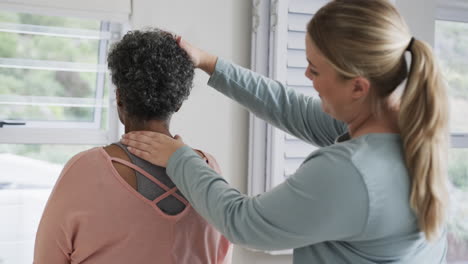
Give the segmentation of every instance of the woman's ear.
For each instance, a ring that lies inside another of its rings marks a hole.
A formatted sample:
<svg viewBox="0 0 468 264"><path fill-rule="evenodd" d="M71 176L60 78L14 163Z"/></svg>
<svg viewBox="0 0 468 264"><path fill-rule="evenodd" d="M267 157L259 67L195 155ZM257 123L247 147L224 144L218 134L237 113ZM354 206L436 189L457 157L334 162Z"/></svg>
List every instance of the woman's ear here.
<svg viewBox="0 0 468 264"><path fill-rule="evenodd" d="M118 116L122 124L125 125L125 117L124 113L123 104L120 99L120 95L118 89L116 89L116 96L117 110Z"/></svg>
<svg viewBox="0 0 468 264"><path fill-rule="evenodd" d="M370 81L367 79L363 77L360 76L353 79L352 99L360 99L364 98L369 94L370 88Z"/></svg>
<svg viewBox="0 0 468 264"><path fill-rule="evenodd" d="M118 107L120 108L124 105L123 104L120 99L120 94L118 89L116 89L116 102Z"/></svg>

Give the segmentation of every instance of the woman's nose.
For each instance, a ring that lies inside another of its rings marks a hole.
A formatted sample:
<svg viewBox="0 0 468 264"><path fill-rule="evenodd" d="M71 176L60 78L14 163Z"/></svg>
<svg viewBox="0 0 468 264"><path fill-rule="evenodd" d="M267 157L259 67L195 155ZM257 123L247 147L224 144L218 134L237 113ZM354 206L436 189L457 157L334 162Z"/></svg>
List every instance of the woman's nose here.
<svg viewBox="0 0 468 264"><path fill-rule="evenodd" d="M313 81L313 77L308 70L308 69L307 67L304 73L304 74L306 77L307 78L312 81Z"/></svg>

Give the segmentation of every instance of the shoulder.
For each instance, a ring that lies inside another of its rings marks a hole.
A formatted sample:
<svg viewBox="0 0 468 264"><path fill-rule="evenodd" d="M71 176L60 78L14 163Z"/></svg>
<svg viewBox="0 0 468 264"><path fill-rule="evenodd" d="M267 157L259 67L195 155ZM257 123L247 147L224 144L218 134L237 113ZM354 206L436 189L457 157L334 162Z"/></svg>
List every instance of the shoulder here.
<svg viewBox="0 0 468 264"><path fill-rule="evenodd" d="M93 163L100 163L108 158L105 153L105 152L102 147L95 147L78 153L69 160L64 167L64 171L80 165L84 163L92 162L93 160Z"/></svg>
<svg viewBox="0 0 468 264"><path fill-rule="evenodd" d="M308 156L296 172L300 175L304 174L307 180L321 181L333 183L333 182L343 184L343 183L352 181L362 183L362 175L355 165L353 158L357 150L355 147L341 144L337 144L321 148Z"/></svg>
<svg viewBox="0 0 468 264"><path fill-rule="evenodd" d="M378 196L391 189L395 192L406 192L409 182L408 173L404 158L404 152L401 137L396 134L369 134L342 144L337 144L337 147L346 148L349 161L360 174L363 180L369 189L370 192Z"/></svg>
<svg viewBox="0 0 468 264"><path fill-rule="evenodd" d="M89 183L85 180L87 176L91 176L90 170L96 167L90 162L101 162L103 156L98 147L78 153L74 156L66 163L51 192L47 205L48 210L56 210L60 212L66 211L69 204L69 198L74 196L81 191L85 190L89 187Z"/></svg>
<svg viewBox="0 0 468 264"><path fill-rule="evenodd" d="M103 164L106 158L105 154L102 149L102 147L96 147L91 149L81 152L72 157L65 165L57 181L56 186L62 184L67 181L75 177L70 176L78 173L81 175L87 175L87 171L94 168L99 164Z"/></svg>
<svg viewBox="0 0 468 264"><path fill-rule="evenodd" d="M353 206L360 205L363 211L369 210L369 190L366 182L362 174L353 161L353 157L356 152L356 148L340 144L330 146L322 148L312 153L299 168L294 175L287 179L288 183L298 189L302 189L321 199L326 203L331 203L352 204Z"/></svg>
<svg viewBox="0 0 468 264"><path fill-rule="evenodd" d="M114 144L113 145L109 145L102 148L102 150L106 153L108 158L115 158L119 159L132 163L132 161L126 152L120 147ZM119 163L113 163L113 165L120 174L131 174L133 173L133 169L129 167Z"/></svg>
<svg viewBox="0 0 468 264"><path fill-rule="evenodd" d="M65 165L62 171L62 174L72 169L89 160L93 160L97 158L101 159L105 158L104 157L101 152L102 147L96 147L91 149L80 152L73 156Z"/></svg>
<svg viewBox="0 0 468 264"><path fill-rule="evenodd" d="M404 163L401 139L397 134L369 134L361 137L321 148L308 156L306 162L310 160L319 161L324 167L328 167L330 169L343 169L345 168L354 169L363 173L368 170L365 168L375 168L384 164L390 164L394 166L401 163Z"/></svg>
<svg viewBox="0 0 468 264"><path fill-rule="evenodd" d="M213 155L210 154L210 153L197 149L193 149L201 158L205 160L209 167L210 167L216 172L219 174L222 174L220 167Z"/></svg>

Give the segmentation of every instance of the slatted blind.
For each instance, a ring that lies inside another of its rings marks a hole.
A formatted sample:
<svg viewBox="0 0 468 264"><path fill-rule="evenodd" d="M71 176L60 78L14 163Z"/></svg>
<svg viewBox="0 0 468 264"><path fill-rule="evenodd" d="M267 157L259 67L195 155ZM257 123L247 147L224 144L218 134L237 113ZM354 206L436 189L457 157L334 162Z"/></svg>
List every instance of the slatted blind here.
<svg viewBox="0 0 468 264"><path fill-rule="evenodd" d="M327 0L291 0L288 5L287 20L287 32L283 32L287 37L287 43L285 47L285 51L287 55L284 67L286 73L285 78L285 82L288 87L308 96L315 96L316 93L312 86L312 82L305 77L304 73L307 67L305 48L306 27L315 12L328 2ZM275 183L280 183L287 177L295 172L300 165L307 156L317 148L306 143L287 133L283 133L284 135L280 138L284 141L282 145L283 146L282 161L284 165L282 173L280 175L284 178L275 180Z"/></svg>

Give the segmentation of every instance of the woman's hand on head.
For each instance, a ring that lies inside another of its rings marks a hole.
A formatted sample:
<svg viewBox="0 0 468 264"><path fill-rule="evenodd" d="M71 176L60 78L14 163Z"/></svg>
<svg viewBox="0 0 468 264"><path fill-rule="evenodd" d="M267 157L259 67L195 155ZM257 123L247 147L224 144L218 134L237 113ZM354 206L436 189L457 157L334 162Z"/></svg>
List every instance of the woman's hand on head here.
<svg viewBox="0 0 468 264"><path fill-rule="evenodd" d="M192 45L188 42L184 40L181 36L176 36L176 40L180 47L185 50L191 59L193 63L196 68L199 68L211 75L214 71L217 59L217 56L215 56L204 51Z"/></svg>
<svg viewBox="0 0 468 264"><path fill-rule="evenodd" d="M185 145L180 136L176 135L174 139L166 135L160 133L149 131L137 131L128 133L122 136L121 142L128 146L128 150L133 154L155 165L163 167L167 167L168 162L170 158L176 151L176 150Z"/></svg>
<svg viewBox="0 0 468 264"><path fill-rule="evenodd" d="M176 36L176 40L179 46L188 54L192 61L194 65L194 66L198 68L203 55L201 50L198 48L194 46L193 46L188 42L181 38L183 37L180 36Z"/></svg>

